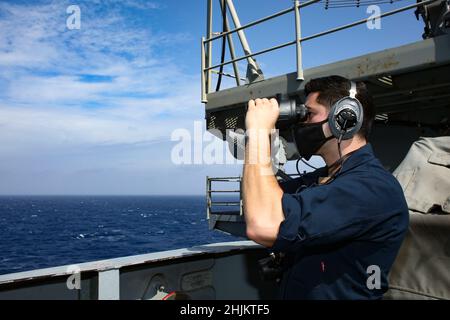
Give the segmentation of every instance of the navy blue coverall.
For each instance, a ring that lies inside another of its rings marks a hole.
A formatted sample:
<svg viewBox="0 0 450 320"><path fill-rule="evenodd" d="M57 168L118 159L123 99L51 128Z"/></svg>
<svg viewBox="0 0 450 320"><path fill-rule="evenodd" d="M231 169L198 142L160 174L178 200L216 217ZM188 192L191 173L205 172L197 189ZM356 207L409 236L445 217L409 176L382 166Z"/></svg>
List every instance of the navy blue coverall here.
<svg viewBox="0 0 450 320"><path fill-rule="evenodd" d="M317 184L318 178L327 175L327 168L321 168L300 178L280 184L284 192L282 206L285 219L281 224L277 238L272 248L274 252L285 252L283 263L285 269L280 284L280 299L380 299L388 287L388 273L396 257L408 227L409 219L408 207L401 187L392 174L385 170L379 160L375 158L371 145L367 144L353 153L344 161L340 173L328 184ZM380 289L376 286L377 267L379 271Z"/></svg>

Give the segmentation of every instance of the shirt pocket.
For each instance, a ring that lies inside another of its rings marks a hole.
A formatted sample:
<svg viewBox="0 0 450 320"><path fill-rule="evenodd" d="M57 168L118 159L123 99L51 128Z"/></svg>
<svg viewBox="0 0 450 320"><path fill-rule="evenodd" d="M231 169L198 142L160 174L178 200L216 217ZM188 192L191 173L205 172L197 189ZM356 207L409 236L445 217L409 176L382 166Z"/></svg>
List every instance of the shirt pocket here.
<svg viewBox="0 0 450 320"><path fill-rule="evenodd" d="M433 152L428 159L429 164L433 164L448 167L450 168L450 154L447 153Z"/></svg>
<svg viewBox="0 0 450 320"><path fill-rule="evenodd" d="M440 173L445 175L447 177L442 177L445 181L449 181L450 177L450 154L448 153L437 152L433 152L428 159L428 163L434 165L439 166ZM446 213L450 213L450 183L446 183L448 184L443 186L443 190L447 190L447 194L442 194L442 198L446 200L443 200L440 202L442 211Z"/></svg>

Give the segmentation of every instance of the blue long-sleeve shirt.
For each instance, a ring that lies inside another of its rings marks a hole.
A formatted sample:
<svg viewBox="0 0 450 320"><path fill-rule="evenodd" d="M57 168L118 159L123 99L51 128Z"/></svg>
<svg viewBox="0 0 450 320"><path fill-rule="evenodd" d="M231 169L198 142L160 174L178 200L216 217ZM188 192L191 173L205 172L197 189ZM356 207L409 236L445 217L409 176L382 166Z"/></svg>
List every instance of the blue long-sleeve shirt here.
<svg viewBox="0 0 450 320"><path fill-rule="evenodd" d="M334 180L327 184L317 185L318 178L327 174L326 168L319 169L298 179L281 184L283 191L282 206L285 219L281 224L278 235L272 249L286 254L284 261L285 269L280 286L280 299L380 299L388 287L388 273L395 259L408 227L409 219L408 209L401 187L397 181L381 164L374 156L371 146L368 144L354 152L344 163L341 170Z"/></svg>

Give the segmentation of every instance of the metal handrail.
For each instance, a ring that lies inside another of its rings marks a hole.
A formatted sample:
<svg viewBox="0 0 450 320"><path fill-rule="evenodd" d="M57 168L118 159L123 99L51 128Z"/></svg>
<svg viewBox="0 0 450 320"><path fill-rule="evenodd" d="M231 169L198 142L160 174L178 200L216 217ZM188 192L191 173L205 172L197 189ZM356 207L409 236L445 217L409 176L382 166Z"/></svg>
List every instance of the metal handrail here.
<svg viewBox="0 0 450 320"><path fill-rule="evenodd" d="M302 61L301 56L301 43L313 39L349 28L378 19L382 18L404 11L417 7L426 5L441 0L428 0L418 3L413 4L377 15L378 16L363 19L350 23L346 25L334 28L308 36L302 38L301 36L299 8L305 7L320 1L321 0L313 0L300 4L296 0L293 7L255 21L235 29L224 32L219 35L206 39L202 37L202 102L207 103L205 86L204 82L205 78L204 73L216 68L240 61L246 59L252 58L259 55L296 44L297 46L297 80L303 80L303 71L301 65ZM296 26L296 39L291 41L249 54L212 66L205 67L204 52L204 45L222 37L226 36L232 33L237 32L288 13L295 10L296 12L295 18Z"/></svg>
<svg viewBox="0 0 450 320"><path fill-rule="evenodd" d="M240 202L239 202L233 201L235 202L211 202L211 205L220 206L235 206L240 205Z"/></svg>
<svg viewBox="0 0 450 320"><path fill-rule="evenodd" d="M209 180L214 181L228 181L235 180L232 182L236 182L240 181L241 177L217 177L213 178L209 178Z"/></svg>
<svg viewBox="0 0 450 320"><path fill-rule="evenodd" d="M274 14L252 22L234 29L227 31L213 37L211 35L210 30L212 18L211 17L211 1L208 2L208 10L209 14L208 18L208 31L209 35L208 38L202 38L201 43L202 48L201 49L201 74L201 100L204 104L208 101L206 96L209 92L211 71L216 68L211 66L211 51L212 41L216 40L223 37L231 35L233 33L241 31L250 27L286 14L295 10L295 23L296 39L294 43L297 43L297 80L303 80L303 72L301 64L301 48L300 39L301 35L300 28L300 18L299 9L313 4L321 0L311 0L300 4L299 0L295 0L293 7L281 11ZM251 59L256 54L249 54L237 59L233 59L228 62L219 65L217 66L227 65L245 59ZM283 47L276 47L257 54L260 54L281 48ZM207 46L208 55L206 59L205 48L205 43ZM209 67L205 67L207 63Z"/></svg>
<svg viewBox="0 0 450 320"><path fill-rule="evenodd" d="M214 206L239 206L239 215L243 216L243 208L242 193L241 191L242 187L241 183L242 181L241 177L216 177L212 178L207 176L206 179L206 189L207 211L207 218L210 219L211 209ZM212 190L212 181L221 182L228 182L239 183L239 190ZM212 193L239 193L239 200L229 201L212 201Z"/></svg>
<svg viewBox="0 0 450 320"><path fill-rule="evenodd" d="M239 215L243 217L243 210L242 183L242 176L234 177L210 177L206 176L206 186L207 218L209 221L211 213L220 214L233 214L237 213L237 210L232 212L225 213L221 212L212 212L211 209L214 206L225 206L223 207L232 206L239 206ZM212 190L212 181L221 182L228 182L239 183L239 190ZM239 200L227 201L212 201L212 193L239 193ZM288 174L293 178L300 175L298 174Z"/></svg>
<svg viewBox="0 0 450 320"><path fill-rule="evenodd" d="M428 0L423 2L417 3L410 5L381 14L374 17L359 20L355 22L339 27L333 28L323 32L318 33L314 35L305 37L301 40L302 42L316 38L325 35L332 33L352 27L358 25L374 20L389 16L397 13L411 9L416 7L425 5L433 2L440 1L438 0Z"/></svg>
<svg viewBox="0 0 450 320"><path fill-rule="evenodd" d="M291 7L293 8L289 8L276 13L272 15L268 16L265 17L242 26L238 28L233 29L229 31L221 33L221 34L208 39L205 39L205 43L207 43L218 39L229 34L231 34L248 28L261 23L289 13L295 10L295 6ZM299 4L298 7L300 8L308 6L317 2L321 1L322 0L312 0L307 2Z"/></svg>
<svg viewBox="0 0 450 320"><path fill-rule="evenodd" d="M231 60L204 69L204 71L207 71L211 69L214 69L221 66L222 65L226 65L243 60L252 57L259 55L285 47L296 43L295 39L294 41L289 42L266 49L253 53Z"/></svg>
<svg viewBox="0 0 450 320"><path fill-rule="evenodd" d="M377 19L392 15L397 13L411 9L415 7L424 5L440 0L428 0L423 2L410 5L397 9L387 12L371 18L367 18L363 19L357 21L343 26L330 29L326 31L322 32L309 36L304 37L299 40L301 42L307 41L318 37L339 31ZM291 45L295 44L297 40L293 40L288 42L266 49L247 55L212 66L203 70L206 71L219 67L223 65L227 65L231 63L236 62L265 53Z"/></svg>

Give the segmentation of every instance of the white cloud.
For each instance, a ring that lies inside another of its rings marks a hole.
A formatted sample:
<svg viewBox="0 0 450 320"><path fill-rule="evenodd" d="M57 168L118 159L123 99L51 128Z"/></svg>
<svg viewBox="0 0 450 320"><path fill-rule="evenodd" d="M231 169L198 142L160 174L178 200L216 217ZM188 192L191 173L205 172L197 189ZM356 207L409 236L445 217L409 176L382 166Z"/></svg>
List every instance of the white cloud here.
<svg viewBox="0 0 450 320"><path fill-rule="evenodd" d="M82 22L80 30L66 30L66 8L69 1L55 1L45 4L28 4L0 3L0 170L2 174L0 193L70 193L77 193L88 180L91 187L85 190L94 193L107 193L113 189L100 181L110 175L118 174L116 181L121 180L126 174L137 175L156 170L155 174L170 167L170 134L174 129L182 127L190 129L194 120L203 120L203 109L200 100L199 75L186 74L180 64L175 63L174 57L159 55L160 49L170 48L176 44L188 44L192 37L185 33L169 34L149 28L138 28L123 11L124 7L148 10L164 10L159 4L145 1L98 1L80 1ZM133 193L150 181L144 179L136 190L132 183L123 186ZM73 184L66 183L64 188L59 179L73 178ZM77 180L78 173L82 172L83 180ZM149 159L154 159L151 167Z"/></svg>
<svg viewBox="0 0 450 320"><path fill-rule="evenodd" d="M93 3L98 4L103 4L107 6L120 4L118 5L139 9L146 10L155 9L159 9L163 7L160 3L144 0L91 0Z"/></svg>
<svg viewBox="0 0 450 320"><path fill-rule="evenodd" d="M25 119L34 112L41 114L56 114L58 118L65 117L70 118L63 123L74 123L73 119L77 114L87 119L91 116L95 117L93 123L103 116L122 117L121 122L128 126L125 121L134 121L138 118L143 119L150 125L156 121L151 117L163 113L168 116L191 111L191 115L199 116L198 76L184 74L181 70L175 67L171 57L162 57L154 54L154 48L161 45L159 39L175 38L175 41L185 41L186 37L182 34L171 37L165 34L154 36L150 30L142 30L128 23L127 17L118 9L118 5L144 9L160 8L155 2L129 1L100 1L88 2L81 6L83 23L81 30L65 30L65 9L69 2L59 1L44 5L21 5L6 3L0 4L2 15L0 22L0 65L5 72L0 75L0 79L3 88L0 92L0 99L4 113L8 106L14 109L14 114L9 114L8 123L20 123L20 112L26 112ZM89 75L106 77L107 81L89 81ZM94 112L83 111L93 106L102 109ZM47 120L52 121L54 117L48 116ZM71 129L75 134L77 127Z"/></svg>

